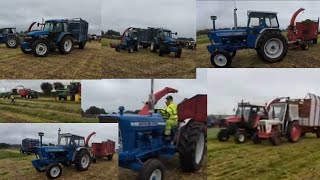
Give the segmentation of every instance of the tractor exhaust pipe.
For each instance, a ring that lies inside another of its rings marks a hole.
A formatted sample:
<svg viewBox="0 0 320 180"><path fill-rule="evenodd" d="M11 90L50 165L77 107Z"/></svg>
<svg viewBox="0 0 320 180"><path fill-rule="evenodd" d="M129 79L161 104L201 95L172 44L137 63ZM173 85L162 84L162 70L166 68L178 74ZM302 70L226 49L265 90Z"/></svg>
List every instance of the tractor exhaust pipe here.
<svg viewBox="0 0 320 180"><path fill-rule="evenodd" d="M58 146L60 146L60 135L61 129L59 127L58 132Z"/></svg>
<svg viewBox="0 0 320 180"><path fill-rule="evenodd" d="M237 8L234 8L234 28L236 31L237 27L237 12L236 14Z"/></svg>
<svg viewBox="0 0 320 180"><path fill-rule="evenodd" d="M44 135L44 133L43 132L39 132L38 134L40 137L40 147L42 147L42 138Z"/></svg>
<svg viewBox="0 0 320 180"><path fill-rule="evenodd" d="M217 16L212 16L210 17L213 22L213 31L217 30L216 29L215 22L217 18Z"/></svg>
<svg viewBox="0 0 320 180"><path fill-rule="evenodd" d="M148 101L149 105L149 112L150 114L154 113L155 100L154 91L154 79L151 79L151 91L149 97L149 103Z"/></svg>

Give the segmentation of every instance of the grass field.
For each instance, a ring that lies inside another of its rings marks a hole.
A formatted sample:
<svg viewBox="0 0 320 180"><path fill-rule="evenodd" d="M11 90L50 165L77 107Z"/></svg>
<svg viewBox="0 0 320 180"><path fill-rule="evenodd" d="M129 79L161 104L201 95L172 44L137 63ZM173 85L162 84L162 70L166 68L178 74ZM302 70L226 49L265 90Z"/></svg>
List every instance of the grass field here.
<svg viewBox="0 0 320 180"><path fill-rule="evenodd" d="M196 74L197 61L196 51L183 49L181 58L175 58L173 52L169 55L165 55L161 57L156 53L151 53L149 49L140 48L138 52L129 53L125 50L121 50L120 52L116 52L115 49L109 46L111 40L112 41L117 42L117 40L102 39L101 43L103 51L103 63L102 67L103 77L108 78L171 78L195 78Z"/></svg>
<svg viewBox="0 0 320 180"><path fill-rule="evenodd" d="M293 144L284 139L282 145L273 147L269 141L264 141L261 145L256 145L251 142L247 142L246 144L234 144L233 137L227 142L220 142L216 139L216 135L219 129L209 129L208 142L208 179L227 179L231 180L233 179L237 180L244 179L248 180L253 179L265 180L276 179L304 179L308 180L315 179L319 179L320 173L320 155L319 150L320 144L320 140L311 134L302 139L297 143Z"/></svg>
<svg viewBox="0 0 320 180"><path fill-rule="evenodd" d="M98 120L96 119L81 118L81 107L80 103L69 101L57 101L53 98L45 98L41 97L38 99L16 99L14 104L11 103L11 100L5 99L0 98L0 123L7 123L26 122L31 123L29 122L36 123L59 123L57 122L63 123L76 122L80 123L89 122L98 122Z"/></svg>
<svg viewBox="0 0 320 180"><path fill-rule="evenodd" d="M178 155L177 157L169 160L163 159L161 159L161 160L165 166L166 170L165 180L202 180L207 178L207 158L204 159L203 164L199 171L190 173L191 172L183 172L179 167L179 162ZM138 173L135 172L127 169L121 168L119 168L119 180L131 180L135 179L138 174Z"/></svg>
<svg viewBox="0 0 320 180"><path fill-rule="evenodd" d="M102 54L101 47L100 43L94 41L91 43L87 43L86 47L82 50L75 47L72 52L68 55L61 55L58 51L50 54L45 58L37 58L32 55L34 54L25 54L21 51L19 47L16 49L9 49L4 45L0 45L0 65L0 78L3 79L85 79L102 78L101 74L102 66Z"/></svg>
<svg viewBox="0 0 320 180"><path fill-rule="evenodd" d="M231 67L235 67L244 68L248 67L257 68L304 68L309 67L313 68L320 67L320 43L314 45L309 45L309 50L302 50L298 49L294 50L288 50L287 56L280 62L274 63L266 63L259 58L255 50L242 50L238 51L232 62ZM197 59L199 62L198 67L205 68L213 67L210 61L210 55L208 51L207 52L207 47L210 43L208 38L205 34L197 37L198 46L197 49ZM317 40L320 42L320 39Z"/></svg>
<svg viewBox="0 0 320 180"><path fill-rule="evenodd" d="M0 150L0 179L6 180L13 179L23 179L34 180L47 179L45 173L38 173L34 168L31 163L32 160L36 158L35 155L24 155L20 154L18 150ZM112 161L105 160L101 160L96 163L91 163L89 169L81 172L77 171L75 167L71 166L72 167L63 167L61 176L59 179L65 180L74 179L80 180L95 179L107 179L114 180L118 179L118 159L116 154Z"/></svg>

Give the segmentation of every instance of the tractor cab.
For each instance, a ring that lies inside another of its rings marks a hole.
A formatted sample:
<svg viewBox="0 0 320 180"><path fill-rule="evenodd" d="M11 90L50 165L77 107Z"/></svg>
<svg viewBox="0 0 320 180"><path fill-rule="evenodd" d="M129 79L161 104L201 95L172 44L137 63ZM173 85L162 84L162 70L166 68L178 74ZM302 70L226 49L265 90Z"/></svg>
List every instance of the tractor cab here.
<svg viewBox="0 0 320 180"><path fill-rule="evenodd" d="M160 40L164 41L164 43L177 43L177 40L173 38L172 34L173 36L173 34L177 35L177 31L176 33L174 33L170 30L164 29L159 29L159 36Z"/></svg>
<svg viewBox="0 0 320 180"><path fill-rule="evenodd" d="M81 136L76 135L68 133L64 133L66 134L60 134L59 137L58 145L63 146L67 146L84 147L85 145L85 138Z"/></svg>
<svg viewBox="0 0 320 180"><path fill-rule="evenodd" d="M11 34L15 34L16 32L16 28L1 28L0 31L0 36L3 35Z"/></svg>

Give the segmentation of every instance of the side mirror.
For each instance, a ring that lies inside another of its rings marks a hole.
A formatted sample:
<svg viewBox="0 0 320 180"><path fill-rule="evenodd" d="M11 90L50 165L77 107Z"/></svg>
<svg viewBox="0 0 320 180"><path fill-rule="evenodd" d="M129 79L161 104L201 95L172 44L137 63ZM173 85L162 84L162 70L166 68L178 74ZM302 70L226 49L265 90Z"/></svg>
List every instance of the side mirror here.
<svg viewBox="0 0 320 180"><path fill-rule="evenodd" d="M41 26L40 25L40 23L37 23L37 27Z"/></svg>
<svg viewBox="0 0 320 180"><path fill-rule="evenodd" d="M177 35L177 32L175 32L175 35Z"/></svg>

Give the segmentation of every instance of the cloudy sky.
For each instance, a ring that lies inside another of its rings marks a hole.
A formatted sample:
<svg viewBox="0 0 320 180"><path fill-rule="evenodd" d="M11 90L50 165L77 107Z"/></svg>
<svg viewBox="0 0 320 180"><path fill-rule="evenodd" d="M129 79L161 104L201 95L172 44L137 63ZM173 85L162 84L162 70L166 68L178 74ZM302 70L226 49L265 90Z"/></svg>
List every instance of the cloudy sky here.
<svg viewBox="0 0 320 180"><path fill-rule="evenodd" d="M111 79L106 80L86 80L82 81L82 108L85 110L92 106L96 106L104 109L108 112L118 112L118 107L123 105L126 110L137 110L144 106L144 102L148 100L148 95L150 92L151 84L151 80L147 79L134 79L130 80L126 79L119 80ZM180 92L172 95L176 103L180 102L185 98L190 98L197 94L206 94L206 70L197 70L198 79L186 80L168 79L154 80L154 91L156 92L166 87L171 87L176 89ZM163 99L158 102L158 108L162 108L165 107L165 100Z"/></svg>
<svg viewBox="0 0 320 180"><path fill-rule="evenodd" d="M166 28L178 33L178 37L191 37L195 38L196 28L196 5L195 0L104 0L102 7L102 24L103 30L107 30L111 29L122 32L129 27L141 27L139 28L155 27Z"/></svg>
<svg viewBox="0 0 320 180"><path fill-rule="evenodd" d="M10 0L2 3L0 7L0 23L1 27L17 27L18 32L27 30L30 24L35 21L37 22L41 22L43 17L46 21L46 19L71 18L81 18L89 22L89 33L101 33L101 0L61 0Z"/></svg>
<svg viewBox="0 0 320 180"><path fill-rule="evenodd" d="M0 143L19 144L21 143L22 139L26 138L30 138L39 139L38 132L44 132L43 143L50 143L57 144L58 132L59 127L62 133L70 133L85 137L86 138L91 132L95 131L97 135L93 135L89 143L96 142L106 141L108 139L112 140L118 143L118 123L107 123L101 124L95 123L89 124L82 123L84 124L68 123L53 123L49 124L43 123L2 123L0 126Z"/></svg>
<svg viewBox="0 0 320 180"><path fill-rule="evenodd" d="M208 114L233 114L233 108L236 108L238 102L241 102L241 100L248 101L251 103L265 105L265 103L269 102L278 97L305 98L308 93L313 93L320 96L320 85L319 81L320 75L320 69L278 69L274 68L268 69L249 69L216 69L208 70L208 74L207 78L211 80L208 83Z"/></svg>
<svg viewBox="0 0 320 180"><path fill-rule="evenodd" d="M66 85L70 84L71 80L0 80L0 93L9 91L14 88L21 85L25 87L24 88L35 90L39 92L43 92L42 91L40 87L43 82L48 82L52 84L55 82L60 82ZM76 79L75 81L77 81Z"/></svg>
<svg viewBox="0 0 320 180"><path fill-rule="evenodd" d="M318 20L319 15L320 1L282 1L224 1L214 1L198 0L196 4L197 8L197 30L212 28L212 21L210 20L210 16L215 15L217 16L216 27L218 28L229 27L233 27L234 23L233 18L233 10L236 5L238 12L237 10L238 21L238 26L247 26L247 10L251 10L268 11L278 12L278 17L280 28L285 28L289 25L291 17L295 11L302 7L306 10L298 16L296 20L299 21L306 19Z"/></svg>

